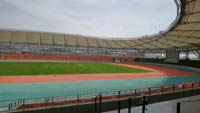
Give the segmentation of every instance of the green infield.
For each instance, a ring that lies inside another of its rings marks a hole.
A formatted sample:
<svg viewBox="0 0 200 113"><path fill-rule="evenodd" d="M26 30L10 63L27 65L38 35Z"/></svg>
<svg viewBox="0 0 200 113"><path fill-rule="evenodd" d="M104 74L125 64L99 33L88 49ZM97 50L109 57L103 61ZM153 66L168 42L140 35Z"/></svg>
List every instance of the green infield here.
<svg viewBox="0 0 200 113"><path fill-rule="evenodd" d="M129 67L116 65L104 63L80 63L76 62L60 63L56 63L38 62L0 62L0 75L45 75L64 74L90 74L95 73L93 74L102 73L136 73L145 72L149 72L151 71L141 69L131 68Z"/></svg>

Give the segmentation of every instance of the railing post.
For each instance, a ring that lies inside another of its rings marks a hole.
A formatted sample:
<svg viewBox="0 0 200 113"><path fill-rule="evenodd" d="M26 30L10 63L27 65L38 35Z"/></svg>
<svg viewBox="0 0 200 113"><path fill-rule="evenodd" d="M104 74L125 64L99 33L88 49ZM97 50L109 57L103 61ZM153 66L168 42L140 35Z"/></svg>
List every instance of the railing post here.
<svg viewBox="0 0 200 113"><path fill-rule="evenodd" d="M128 102L129 100L128 109L128 113L131 113L131 107L132 101L131 103L132 99L130 97L129 99Z"/></svg>
<svg viewBox="0 0 200 113"><path fill-rule="evenodd" d="M77 97L78 105L80 101L80 95L78 93Z"/></svg>
<svg viewBox="0 0 200 113"><path fill-rule="evenodd" d="M23 108L24 110L25 103L25 99L23 99Z"/></svg>
<svg viewBox="0 0 200 113"><path fill-rule="evenodd" d="M194 83L192 81L192 90L194 87Z"/></svg>
<svg viewBox="0 0 200 113"><path fill-rule="evenodd" d="M94 110L95 108L95 113L97 112L97 98L99 97L96 97L95 100L95 105Z"/></svg>
<svg viewBox="0 0 200 113"><path fill-rule="evenodd" d="M200 82L197 83L199 83L198 87L200 87Z"/></svg>
<svg viewBox="0 0 200 113"><path fill-rule="evenodd" d="M145 113L146 109L146 106L148 103L146 99L146 96L143 96L142 99L142 113Z"/></svg>
<svg viewBox="0 0 200 113"><path fill-rule="evenodd" d="M178 103L177 104L177 113L180 113L180 105L182 104Z"/></svg>
<svg viewBox="0 0 200 113"><path fill-rule="evenodd" d="M185 84L183 84L183 91L185 88Z"/></svg>
<svg viewBox="0 0 200 113"><path fill-rule="evenodd" d="M101 113L102 109L102 95L100 95L100 113Z"/></svg>
<svg viewBox="0 0 200 113"><path fill-rule="evenodd" d="M151 95L151 88L149 88L149 95Z"/></svg>
<svg viewBox="0 0 200 113"><path fill-rule="evenodd" d="M120 107L121 109L120 102L120 90L118 93L118 113L120 113Z"/></svg>
<svg viewBox="0 0 200 113"><path fill-rule="evenodd" d="M11 110L13 106L11 102L10 106L10 110Z"/></svg>
<svg viewBox="0 0 200 113"><path fill-rule="evenodd" d="M135 98L137 93L136 89L135 88Z"/></svg>
<svg viewBox="0 0 200 113"><path fill-rule="evenodd" d="M175 85L173 83L173 92L175 92Z"/></svg>
<svg viewBox="0 0 200 113"><path fill-rule="evenodd" d="M164 91L164 87L163 86L161 87L162 93L162 95Z"/></svg>
<svg viewBox="0 0 200 113"><path fill-rule="evenodd" d="M8 109L10 112L11 108L10 103L8 106Z"/></svg>
<svg viewBox="0 0 200 113"><path fill-rule="evenodd" d="M52 97L52 103L54 103L54 97Z"/></svg>
<svg viewBox="0 0 200 113"><path fill-rule="evenodd" d="M95 103L94 110L95 108L95 113L97 113L97 105L98 97L100 99L99 104L99 113L101 113L102 109L102 95L98 95L95 99Z"/></svg>

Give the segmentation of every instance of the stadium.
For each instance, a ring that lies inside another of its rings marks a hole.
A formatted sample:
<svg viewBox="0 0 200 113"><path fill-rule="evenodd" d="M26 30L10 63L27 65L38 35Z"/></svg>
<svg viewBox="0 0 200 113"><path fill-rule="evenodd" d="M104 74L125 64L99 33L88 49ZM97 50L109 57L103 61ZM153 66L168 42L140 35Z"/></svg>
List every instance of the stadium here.
<svg viewBox="0 0 200 113"><path fill-rule="evenodd" d="M145 113L145 97L149 104L186 97L188 97L200 94L200 64L199 60L200 56L200 0L175 0L177 7L177 16L175 21L171 24L167 30L151 36L147 36L136 39L110 39L88 36L77 35L46 32L24 31L16 30L0 30L0 112L20 112L27 113L36 112L41 113L48 112L90 113L105 112L117 110L120 113L120 109L128 108L128 113L131 113L131 107L136 106L143 106L143 113ZM155 55L162 54L164 57L145 58L146 53ZM198 60L188 60L189 54L195 55ZM184 60L180 59L180 54L186 54L187 58Z"/></svg>

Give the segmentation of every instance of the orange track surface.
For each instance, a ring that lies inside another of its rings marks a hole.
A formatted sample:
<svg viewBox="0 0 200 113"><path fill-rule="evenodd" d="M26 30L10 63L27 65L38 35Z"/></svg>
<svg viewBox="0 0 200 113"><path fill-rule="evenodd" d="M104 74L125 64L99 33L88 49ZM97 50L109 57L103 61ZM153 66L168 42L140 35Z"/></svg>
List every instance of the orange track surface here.
<svg viewBox="0 0 200 113"><path fill-rule="evenodd" d="M79 81L98 80L102 80L121 79L128 79L145 78L162 77L166 77L185 76L189 76L196 75L192 73L188 73L175 69L166 67L158 66L147 65L137 64L123 64L115 63L111 63L109 64L121 65L130 67L134 68L138 68L152 71L153 72L141 73L125 73L107 74L77 74L59 75L48 75L24 76L0 76L0 84L7 84L26 83L38 83L53 82L57 82L74 81Z"/></svg>

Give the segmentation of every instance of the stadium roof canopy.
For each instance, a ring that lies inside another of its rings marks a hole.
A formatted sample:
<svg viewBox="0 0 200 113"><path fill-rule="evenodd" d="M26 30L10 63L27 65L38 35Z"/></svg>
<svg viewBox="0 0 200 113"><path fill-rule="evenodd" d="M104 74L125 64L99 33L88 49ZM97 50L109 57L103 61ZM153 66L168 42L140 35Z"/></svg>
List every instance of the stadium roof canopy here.
<svg viewBox="0 0 200 113"><path fill-rule="evenodd" d="M90 37L78 35L62 34L51 33L37 32L28 31L6 30L0 30L0 43L3 44L8 43L6 44L25 45L38 45L53 46L74 47L95 48L99 48L122 49L126 49L144 51L158 51L172 50L170 49L183 51L190 50L200 50L200 0L175 0L177 7L177 19L170 25L168 30L153 36L149 36L143 37L136 39L107 39L94 37Z"/></svg>

